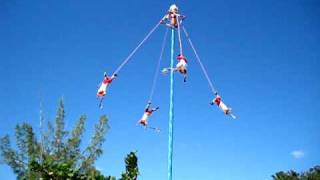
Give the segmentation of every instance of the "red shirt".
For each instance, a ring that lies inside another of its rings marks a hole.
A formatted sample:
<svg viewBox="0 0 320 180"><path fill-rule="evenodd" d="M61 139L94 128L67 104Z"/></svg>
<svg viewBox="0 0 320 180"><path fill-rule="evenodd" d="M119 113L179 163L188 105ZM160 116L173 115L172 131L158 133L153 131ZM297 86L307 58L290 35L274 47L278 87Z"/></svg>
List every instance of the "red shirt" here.
<svg viewBox="0 0 320 180"><path fill-rule="evenodd" d="M145 108L145 112L149 117L153 112L153 110L149 108L147 108L146 110Z"/></svg>
<svg viewBox="0 0 320 180"><path fill-rule="evenodd" d="M221 97L219 96L217 96L214 100L215 103L219 106L221 101Z"/></svg>
<svg viewBox="0 0 320 180"><path fill-rule="evenodd" d="M182 55L179 55L177 58L178 61L183 60L187 63L187 59Z"/></svg>
<svg viewBox="0 0 320 180"><path fill-rule="evenodd" d="M113 79L109 77L105 77L104 81L103 79L103 84L107 84L112 82L113 80Z"/></svg>

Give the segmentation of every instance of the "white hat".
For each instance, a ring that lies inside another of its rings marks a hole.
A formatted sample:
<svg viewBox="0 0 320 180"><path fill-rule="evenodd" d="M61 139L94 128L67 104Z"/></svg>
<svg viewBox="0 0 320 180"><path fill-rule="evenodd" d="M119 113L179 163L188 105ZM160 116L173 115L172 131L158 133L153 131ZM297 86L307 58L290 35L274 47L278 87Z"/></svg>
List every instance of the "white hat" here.
<svg viewBox="0 0 320 180"><path fill-rule="evenodd" d="M175 12L173 11L178 12L178 7L174 4L172 4L169 9L170 12Z"/></svg>

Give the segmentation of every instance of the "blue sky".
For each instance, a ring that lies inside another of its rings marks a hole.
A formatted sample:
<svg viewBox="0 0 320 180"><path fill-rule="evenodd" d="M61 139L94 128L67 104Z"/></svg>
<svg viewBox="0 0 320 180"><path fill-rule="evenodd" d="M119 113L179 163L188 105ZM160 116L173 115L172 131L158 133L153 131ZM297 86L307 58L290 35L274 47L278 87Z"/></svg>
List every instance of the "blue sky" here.
<svg viewBox="0 0 320 180"><path fill-rule="evenodd" d="M266 180L276 171L294 169L300 172L320 163L320 116L317 112L320 106L320 69L320 2L315 0L284 0L254 1L219 0L213 1L198 0L200 1L175 1L187 18L184 23L215 85L227 104L232 107L238 119L234 120L224 116L216 107L209 106L212 95L205 79L184 37L183 40L184 49L189 61L189 78L187 83L183 83L181 76L176 76L175 90L174 179L192 180L197 179L218 180ZM81 114L85 113L88 118L83 144L88 143L94 125L100 115L105 114L109 117L111 129L103 146L105 151L95 165L106 175L119 175L124 168L123 159L128 152L134 150L138 151L141 180L162 180L167 178L167 136L169 92L169 77L160 75L153 102L160 106L160 110L150 119L150 123L162 129L160 135L135 126L141 116L150 91L153 74L160 51L161 41L166 28L160 27L145 45L123 69L110 88L103 110L98 109L95 94L104 71L112 72L165 13L172 1L82 1L23 1L1 0L0 5L0 74L0 135L12 134L16 123L28 122L39 128L39 103L42 98L46 120L54 119L58 98L64 97L66 109L66 125L69 130ZM0 165L0 179L16 179L11 170L6 165ZM169 40L164 58L162 66L169 66Z"/></svg>

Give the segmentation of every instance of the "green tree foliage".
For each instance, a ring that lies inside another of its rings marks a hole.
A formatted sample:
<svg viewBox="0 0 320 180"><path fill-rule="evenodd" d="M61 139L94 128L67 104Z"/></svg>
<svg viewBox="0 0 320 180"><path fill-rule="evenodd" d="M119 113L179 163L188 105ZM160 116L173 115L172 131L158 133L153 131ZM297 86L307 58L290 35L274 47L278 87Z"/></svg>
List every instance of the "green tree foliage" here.
<svg viewBox="0 0 320 180"><path fill-rule="evenodd" d="M90 170L93 168L94 161L95 162L99 156L103 153L102 144L105 140L104 135L109 127L109 126L104 127L107 123L107 119L106 116L102 116L100 119L99 123L95 125L95 132L91 139L91 143L90 144L85 150L84 155L85 153L84 159L81 164L81 168L83 169Z"/></svg>
<svg viewBox="0 0 320 180"><path fill-rule="evenodd" d="M120 180L136 180L139 174L138 165L138 159L135 152L130 152L125 159L126 169L126 170L122 175Z"/></svg>
<svg viewBox="0 0 320 180"><path fill-rule="evenodd" d="M314 167L310 169L308 169L310 170L302 174L302 176L301 176L303 180L320 180L320 167L319 165Z"/></svg>
<svg viewBox="0 0 320 180"><path fill-rule="evenodd" d="M59 103L54 124L49 121L45 131L40 130L41 138L38 140L31 125L24 123L16 126L15 131L16 149L13 149L8 135L0 138L0 153L2 162L6 164L12 168L13 172L17 175L17 179L55 179L59 180L72 179L99 180L115 180L115 177L107 176L103 176L94 166L95 161L101 156L103 152L102 145L105 140L105 136L109 129L108 120L105 115L101 116L98 122L95 126L95 130L88 146L82 151L80 147L82 137L85 130L85 123L87 119L85 115L81 115L75 126L70 132L66 130L64 126L65 117L64 104L62 99ZM127 158L129 164L126 165L126 174L128 170L128 165L133 163L134 158L137 163L137 158L130 153ZM132 170L137 173L128 173L132 180L136 179L138 171L137 165ZM40 118L41 124L43 121L42 114Z"/></svg>
<svg viewBox="0 0 320 180"><path fill-rule="evenodd" d="M0 139L0 148L2 159L3 157L2 161L11 167L14 173L17 174L17 178L19 179L23 177L24 177L26 170L27 169L25 161L21 160L23 159L22 157L18 155L18 152L11 148L10 140L8 134Z"/></svg>
<svg viewBox="0 0 320 180"><path fill-rule="evenodd" d="M272 178L275 180L320 180L320 166L316 166L313 168L309 169L309 171L304 172L300 174L292 170L288 171L289 172L284 172L282 171L278 172L274 175L272 175Z"/></svg>

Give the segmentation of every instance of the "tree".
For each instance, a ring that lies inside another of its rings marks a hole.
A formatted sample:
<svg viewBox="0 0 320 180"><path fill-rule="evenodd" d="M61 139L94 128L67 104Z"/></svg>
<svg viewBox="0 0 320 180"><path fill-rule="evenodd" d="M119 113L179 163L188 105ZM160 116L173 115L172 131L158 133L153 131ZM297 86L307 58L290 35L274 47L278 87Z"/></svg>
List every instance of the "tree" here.
<svg viewBox="0 0 320 180"><path fill-rule="evenodd" d="M320 166L318 165L314 167L309 169L309 171L303 173L301 177L302 180L320 180Z"/></svg>
<svg viewBox="0 0 320 180"><path fill-rule="evenodd" d="M40 140L37 139L32 126L26 123L18 124L15 129L16 149L12 148L9 136L7 135L0 138L0 154L2 158L2 162L10 166L13 171L17 176L17 179L37 179L41 178L46 179L56 179L60 180L69 179L82 179L115 180L115 177L107 176L103 176L94 166L95 161L101 156L103 152L102 145L105 140L105 136L109 129L108 120L105 115L101 116L98 122L95 126L95 130L92 137L89 145L82 151L80 147L82 137L85 130L85 123L87 118L85 115L81 115L75 126L70 132L65 129L64 125L65 117L64 104L62 98L59 102L54 125L49 120L45 132L41 128L40 135L41 133ZM42 113L40 118L42 123L43 119ZM138 167L135 165L135 171L138 171ZM126 158L132 160L132 156ZM133 177L131 174L129 177ZM133 152L135 158L137 159Z"/></svg>
<svg viewBox="0 0 320 180"><path fill-rule="evenodd" d="M272 175L272 178L275 180L320 180L320 166L315 166L314 168L308 169L310 170L302 173L300 173L300 174L292 170L291 170L287 172L283 172L283 171L278 172L274 175Z"/></svg>
<svg viewBox="0 0 320 180"><path fill-rule="evenodd" d="M273 179L276 180L299 180L299 174L294 171L290 170L292 171L290 171L286 173L282 171L279 172L274 175L272 175Z"/></svg>
<svg viewBox="0 0 320 180"><path fill-rule="evenodd" d="M125 160L126 168L125 172L124 173L123 172L120 180L136 180L139 174L138 165L138 160L135 152L130 152L127 156Z"/></svg>

